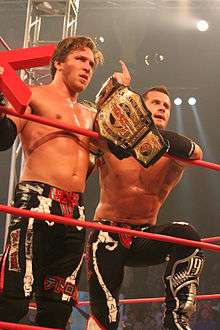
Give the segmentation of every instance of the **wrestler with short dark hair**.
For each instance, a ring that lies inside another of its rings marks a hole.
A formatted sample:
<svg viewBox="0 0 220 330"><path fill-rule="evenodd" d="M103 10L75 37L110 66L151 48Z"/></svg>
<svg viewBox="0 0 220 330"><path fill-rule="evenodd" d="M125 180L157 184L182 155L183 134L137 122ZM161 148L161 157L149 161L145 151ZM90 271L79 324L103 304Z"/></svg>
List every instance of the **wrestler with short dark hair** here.
<svg viewBox="0 0 220 330"><path fill-rule="evenodd" d="M189 319L195 308L195 298L198 289L199 279L203 264L203 256L199 249L170 243L108 232L101 230L91 230L87 251L89 292L92 316L88 322L88 329L94 329L117 330L120 318L118 305L120 288L123 280L125 266L133 267L150 266L168 262L164 276L164 281L166 293L165 307L166 306L163 323L164 329L175 330L190 330ZM102 146L102 154L98 160L100 184L100 199L95 213L94 220L101 224L105 224L138 230L146 232L172 236L199 241L200 237L195 228L187 222L172 222L162 225L157 224L158 214L165 200L181 179L187 162L163 156L152 165L146 168L131 156L120 160L110 152L108 146ZM202 152L199 146L190 139L175 132L166 130L171 111L171 102L167 89L161 86L150 88L143 95L144 101L158 130L168 144L168 154L184 159L202 159ZM123 78L121 74L119 82L123 83ZM130 79L126 79L126 84Z"/></svg>

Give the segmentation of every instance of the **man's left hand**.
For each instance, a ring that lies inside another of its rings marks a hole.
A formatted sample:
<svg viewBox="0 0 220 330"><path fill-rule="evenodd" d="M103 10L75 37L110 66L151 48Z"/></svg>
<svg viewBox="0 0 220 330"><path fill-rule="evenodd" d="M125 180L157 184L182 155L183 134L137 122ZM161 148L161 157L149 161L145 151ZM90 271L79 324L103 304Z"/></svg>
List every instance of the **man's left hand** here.
<svg viewBox="0 0 220 330"><path fill-rule="evenodd" d="M122 72L115 72L113 75L113 76L117 81L119 83L125 86L129 86L131 82L131 78L130 73L127 67L123 61L122 60L118 61L120 62L122 70Z"/></svg>

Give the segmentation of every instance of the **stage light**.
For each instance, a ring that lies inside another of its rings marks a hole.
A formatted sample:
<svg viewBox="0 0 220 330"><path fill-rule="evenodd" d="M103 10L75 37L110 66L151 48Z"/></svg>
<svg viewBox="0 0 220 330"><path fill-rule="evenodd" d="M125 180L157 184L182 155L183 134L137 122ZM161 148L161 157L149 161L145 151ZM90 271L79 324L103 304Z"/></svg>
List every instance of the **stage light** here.
<svg viewBox="0 0 220 330"><path fill-rule="evenodd" d="M209 25L207 21L205 20L201 20L197 22L197 29L202 32L207 31L209 27Z"/></svg>
<svg viewBox="0 0 220 330"><path fill-rule="evenodd" d="M156 63L159 64L164 62L165 60L165 58L163 54L155 53L154 58Z"/></svg>
<svg viewBox="0 0 220 330"><path fill-rule="evenodd" d="M182 99L179 97L178 97L174 99L174 104L178 106L180 106L182 103Z"/></svg>
<svg viewBox="0 0 220 330"><path fill-rule="evenodd" d="M195 97L190 97L188 100L188 104L192 106L194 106L195 105L197 101Z"/></svg>
<svg viewBox="0 0 220 330"><path fill-rule="evenodd" d="M149 66L150 64L149 59L149 55L146 55L144 60L146 65Z"/></svg>
<svg viewBox="0 0 220 330"><path fill-rule="evenodd" d="M36 9L43 14L54 16L52 15L64 15L65 13L65 11L66 1L62 0L63 1L50 1L34 0L34 2L36 5Z"/></svg>

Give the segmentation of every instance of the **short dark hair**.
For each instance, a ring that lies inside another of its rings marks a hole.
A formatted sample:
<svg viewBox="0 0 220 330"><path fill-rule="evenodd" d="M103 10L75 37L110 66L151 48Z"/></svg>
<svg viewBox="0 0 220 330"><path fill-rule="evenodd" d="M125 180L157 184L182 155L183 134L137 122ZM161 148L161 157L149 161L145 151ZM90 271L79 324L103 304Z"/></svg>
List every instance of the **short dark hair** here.
<svg viewBox="0 0 220 330"><path fill-rule="evenodd" d="M56 48L52 56L50 63L50 73L53 80L56 72L55 64L55 61L62 62L64 62L69 53L73 50L79 48L83 48L87 47L90 48L94 55L95 64L96 66L99 64L103 63L103 56L102 52L98 49L95 43L90 37L82 36L75 36L71 37L68 37L62 40L58 43Z"/></svg>
<svg viewBox="0 0 220 330"><path fill-rule="evenodd" d="M142 97L146 100L148 96L148 92L149 93L153 91L156 91L167 95L170 99L170 95L168 90L166 86L162 85L160 86L154 86L147 90L142 94Z"/></svg>

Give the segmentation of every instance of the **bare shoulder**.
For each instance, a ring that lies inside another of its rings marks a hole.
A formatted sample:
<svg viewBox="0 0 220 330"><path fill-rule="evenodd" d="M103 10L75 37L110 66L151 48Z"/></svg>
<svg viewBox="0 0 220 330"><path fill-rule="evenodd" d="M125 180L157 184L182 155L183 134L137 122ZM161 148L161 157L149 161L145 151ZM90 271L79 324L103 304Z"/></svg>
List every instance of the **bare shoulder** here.
<svg viewBox="0 0 220 330"><path fill-rule="evenodd" d="M80 104L85 110L89 111L92 115L96 115L97 113L96 105L92 102L87 100L84 100L80 102Z"/></svg>
<svg viewBox="0 0 220 330"><path fill-rule="evenodd" d="M50 89L50 85L30 85L29 87L32 93L40 93L46 91L48 91Z"/></svg>
<svg viewBox="0 0 220 330"><path fill-rule="evenodd" d="M81 108L89 113L93 116L96 116L97 112L96 109L86 106L82 104L80 104Z"/></svg>
<svg viewBox="0 0 220 330"><path fill-rule="evenodd" d="M39 85L35 86L30 86L31 93L31 106L33 106L35 104L40 102L40 100L43 100L50 95L51 95L52 91L49 86L50 85Z"/></svg>

